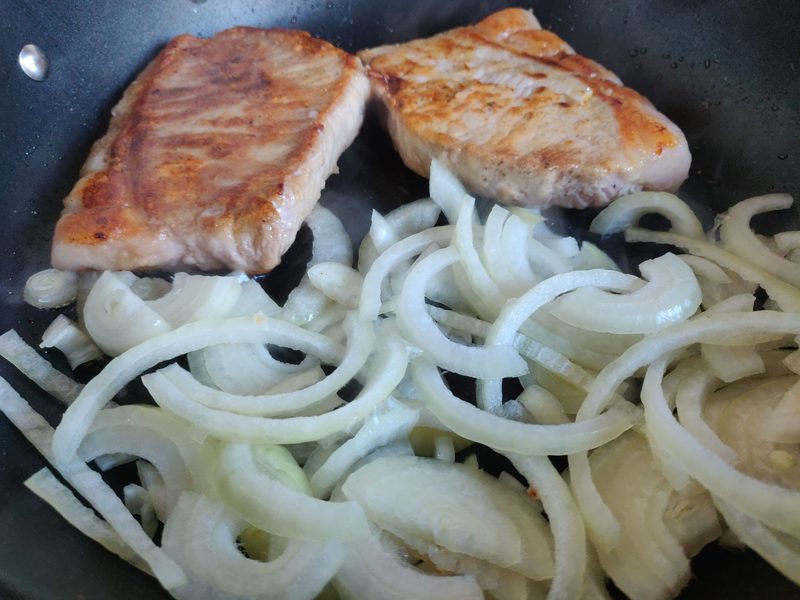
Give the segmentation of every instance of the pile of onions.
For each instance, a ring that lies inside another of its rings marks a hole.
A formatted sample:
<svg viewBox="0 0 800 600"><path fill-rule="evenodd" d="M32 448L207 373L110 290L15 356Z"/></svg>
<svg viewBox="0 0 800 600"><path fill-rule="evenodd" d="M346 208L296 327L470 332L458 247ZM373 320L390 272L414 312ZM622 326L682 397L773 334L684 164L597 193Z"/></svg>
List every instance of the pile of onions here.
<svg viewBox="0 0 800 600"><path fill-rule="evenodd" d="M24 297L38 307L56 307L77 298L77 321L58 316L41 345L61 349L73 367L106 354L114 358L84 387L56 370L12 331L0 336L0 354L68 407L53 430L4 380L0 380L0 408L96 512L88 510L52 472L44 468L26 484L89 537L157 579L175 598L515 599L606 598L605 577L632 598L674 598L690 578L690 558L726 530L800 584L800 295L795 232L764 239L751 231L748 220L757 213L789 207L791 198L772 194L735 205L708 236L688 206L670 193L637 193L618 200L595 218L590 231L606 236L624 230L628 241L665 243L690 254L665 253L638 266L642 277L622 273L598 246L555 234L536 210L494 206L487 213L440 164L431 167L431 196L373 218L354 267L350 241L337 217L319 206L308 221L315 238L308 273L281 307L256 282L238 274L223 277L177 274L171 282L124 273L34 276ZM99 472L133 461L139 477L118 498ZM503 455L514 468L497 476L482 470L470 448L475 442ZM671 229L657 233L634 226L649 212L668 218ZM140 376L155 405L145 398L116 397L128 383ZM467 391L450 389L450 372L470 379ZM559 474L550 456L568 456L569 470ZM764 310L753 310L758 288L768 295Z"/></svg>

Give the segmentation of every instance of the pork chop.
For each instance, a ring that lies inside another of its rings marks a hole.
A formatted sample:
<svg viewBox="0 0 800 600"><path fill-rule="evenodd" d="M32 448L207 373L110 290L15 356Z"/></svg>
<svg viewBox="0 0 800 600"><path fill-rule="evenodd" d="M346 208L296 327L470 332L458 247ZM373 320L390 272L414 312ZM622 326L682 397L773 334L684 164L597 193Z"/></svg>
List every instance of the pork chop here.
<svg viewBox="0 0 800 600"><path fill-rule="evenodd" d="M337 159L358 133L370 85L357 58L302 31L235 27L206 40L185 34L172 39L129 87L114 110L107 134L95 143L56 226L51 259L56 268L116 270L195 267L205 270L228 268L252 273L267 272L277 265L319 197L327 176L335 170Z"/></svg>
<svg viewBox="0 0 800 600"><path fill-rule="evenodd" d="M575 53L569 45L553 33L542 29L531 12L520 9L507 9L491 15L476 25L454 29L430 38L365 50L358 53L368 70L374 95L385 105L388 128L397 149L408 167L427 177L432 157L440 160L474 193L512 205L581 207L606 204L618 196L643 189L674 190L686 179L691 159L684 134L646 99L623 85L615 75L597 63Z"/></svg>

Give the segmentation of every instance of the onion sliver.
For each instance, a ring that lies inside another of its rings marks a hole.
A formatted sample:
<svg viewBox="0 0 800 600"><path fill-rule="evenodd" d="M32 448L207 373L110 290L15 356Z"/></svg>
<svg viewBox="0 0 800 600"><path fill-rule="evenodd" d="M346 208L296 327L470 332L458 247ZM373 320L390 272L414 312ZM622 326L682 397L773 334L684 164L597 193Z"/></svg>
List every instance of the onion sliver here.
<svg viewBox="0 0 800 600"><path fill-rule="evenodd" d="M416 457L397 456L378 458L358 469L346 480L341 489L345 497L358 501L372 521L418 550L423 550L433 543L450 551L478 558L538 580L552 578L553 565L550 534L546 522L526 495L510 488L489 475L461 464Z"/></svg>
<svg viewBox="0 0 800 600"><path fill-rule="evenodd" d="M343 600L453 600L482 600L485 596L471 575L442 576L424 572L402 560L399 547L391 547L388 539L377 532L367 539L349 544L346 549L344 563L336 575L333 584Z"/></svg>
<svg viewBox="0 0 800 600"><path fill-rule="evenodd" d="M187 491L181 498L174 513L165 526L163 537L164 548L182 564L193 580L191 584L173 591L173 595L182 600L234 598L245 598L255 600L313 600L341 565L342 546L335 542L319 543L289 540L281 553L273 560L262 562L245 558L237 544L237 539L247 525L237 518L221 503Z"/></svg>
<svg viewBox="0 0 800 600"><path fill-rule="evenodd" d="M365 276L362 288L359 309L360 317L365 320L373 320L379 317L381 306L381 290L383 281L392 270L404 261L420 253L433 243L448 242L452 236L453 228L449 226L442 226L429 229L404 239L391 246L376 259Z"/></svg>
<svg viewBox="0 0 800 600"><path fill-rule="evenodd" d="M39 309L59 308L70 304L76 300L78 289L78 274L70 271L62 271L50 268L31 275L27 280L23 290L23 298L26 303Z"/></svg>
<svg viewBox="0 0 800 600"><path fill-rule="evenodd" d="M640 263L639 269L648 281L646 285L628 294L612 294L594 287L582 287L557 300L551 309L552 314L568 324L592 331L621 334L649 333L687 319L700 307L701 297L700 287L691 268L673 254L667 253L657 258Z"/></svg>
<svg viewBox="0 0 800 600"><path fill-rule="evenodd" d="M49 425L4 379L0 378L0 410L20 431L36 449L43 456L52 464L74 489L82 495L92 506L113 528L125 544L144 560L162 585L168 590L182 585L187 581L183 570L149 538L112 489L102 480L101 476L79 460L56 461L52 450L53 430Z"/></svg>
<svg viewBox="0 0 800 600"><path fill-rule="evenodd" d="M9 330L0 336L0 355L12 364L27 377L42 389L63 403L69 405L77 398L84 386L56 369L21 338L15 330Z"/></svg>
<svg viewBox="0 0 800 600"><path fill-rule="evenodd" d="M566 483L547 457L536 457L510 453L505 453L514 466L528 481L530 485L534 486L547 514L554 537L555 573L547 595L547 600L569 600L582 597L582 591L586 569L586 539L582 518Z"/></svg>
<svg viewBox="0 0 800 600"><path fill-rule="evenodd" d="M83 307L83 323L95 343L108 355L116 356L148 339L172 330L168 321L131 290L122 273L105 271L91 289Z"/></svg>
<svg viewBox="0 0 800 600"><path fill-rule="evenodd" d="M158 372L144 376L142 380L158 404L190 422L199 429L224 440L263 443L291 444L318 440L335 433L351 428L365 418L372 409L388 398L404 375L408 359L406 348L392 335L382 341L372 376L355 399L342 407L322 415L317 416L274 419L233 414L225 411L210 409L192 400L171 382L164 373Z"/></svg>
<svg viewBox="0 0 800 600"><path fill-rule="evenodd" d="M671 231L699 239L703 239L703 227L689 206L675 195L664 192L637 192L617 199L599 213L591 223L589 231L607 236L625 229L639 221L643 216L654 213L662 215L671 222Z"/></svg>
<svg viewBox="0 0 800 600"><path fill-rule="evenodd" d="M774 567L797 585L800 585L800 544L797 539L771 530L756 520L742 513L720 497L714 496L714 502L730 528L740 539Z"/></svg>
<svg viewBox="0 0 800 600"><path fill-rule="evenodd" d="M227 317L242 293L241 283L236 276L225 276L189 275L185 273L175 273L171 290L160 298L147 302L148 306L157 312L174 328L198 320Z"/></svg>
<svg viewBox="0 0 800 600"><path fill-rule="evenodd" d="M218 484L220 494L234 511L248 522L267 532L289 538L320 541L331 540L349 541L368 538L370 529L362 508L356 502L328 502L289 488L283 483L272 478L260 469L253 456L253 446L241 443L229 443L223 447L219 455Z"/></svg>
<svg viewBox="0 0 800 600"><path fill-rule="evenodd" d="M638 228L629 228L625 234L626 241L633 242L648 242L666 244L682 248L695 255L711 260L726 269L733 271L746 281L760 285L765 289L768 295L780 305L781 309L787 312L800 312L800 289L795 287L732 253L707 242L672 233L650 231Z"/></svg>
<svg viewBox="0 0 800 600"><path fill-rule="evenodd" d="M34 493L53 508L70 524L83 534L126 561L149 574L152 574L146 563L124 543L114 529L96 515L94 511L86 506L75 497L73 493L54 476L49 469L43 468L25 481L25 485Z"/></svg>
<svg viewBox="0 0 800 600"><path fill-rule="evenodd" d="M515 422L481 410L455 396L447 389L435 364L423 359L416 359L411 366L413 380L424 400L425 406L447 427L461 436L505 452L533 455L564 455L597 447L617 437L632 426L638 414L638 410L628 403L621 403L593 420L559 425L540 425Z"/></svg>
<svg viewBox="0 0 800 600"><path fill-rule="evenodd" d="M103 354L87 334L64 315L60 314L47 328L42 336L41 348L47 348L54 347L60 350L66 357L71 369L75 369L79 365L102 358Z"/></svg>
<svg viewBox="0 0 800 600"><path fill-rule="evenodd" d="M373 450L407 436L419 419L419 412L400 406L389 409L382 414L374 415L366 419L364 424L354 437L344 443L328 456L324 463L314 470L309 479L310 485L316 497L323 498L327 497L340 478L357 462Z"/></svg>
<svg viewBox="0 0 800 600"><path fill-rule="evenodd" d="M729 209L720 226L720 240L726 249L777 277L796 286L800 286L800 269L797 264L771 251L758 237L750 227L750 221L753 216L761 213L790 208L793 202L792 196L786 194L770 194L741 201Z"/></svg>
<svg viewBox="0 0 800 600"><path fill-rule="evenodd" d="M351 317L346 322L346 326L350 333L346 350L340 363L334 371L325 378L303 389L290 392L276 394L268 392L261 395L240 395L223 392L206 386L197 381L187 372L179 367L174 366L163 372L169 377L170 381L195 401L210 408L246 415L269 416L284 416L301 411L334 394L356 375L361 370L374 347L374 337L371 324ZM313 348L307 347L302 350L313 352Z"/></svg>
<svg viewBox="0 0 800 600"><path fill-rule="evenodd" d="M259 344L269 343L300 350L313 349L315 354L325 361L336 361L342 354L341 347L323 336L305 330L295 325L271 318L256 315L251 317L202 321L188 324L138 345L113 360L95 377L84 388L81 393L65 412L53 438L53 452L58 461L67 461L73 457L97 412L136 375L161 362L211 345L236 342Z"/></svg>
<svg viewBox="0 0 800 600"><path fill-rule="evenodd" d="M441 331L427 312L424 295L427 282L437 273L458 260L458 254L453 248L447 248L435 252L419 262L410 270L397 303L397 320L399 328L406 338L416 345L445 369L464 375L481 378L497 378L518 376L527 373L528 369L524 361L510 344L487 347L468 346L451 341Z"/></svg>
<svg viewBox="0 0 800 600"><path fill-rule="evenodd" d="M349 266L334 262L324 262L315 265L308 269L307 274L312 285L329 298L349 309L358 308L359 293L363 284L363 278L360 273Z"/></svg>

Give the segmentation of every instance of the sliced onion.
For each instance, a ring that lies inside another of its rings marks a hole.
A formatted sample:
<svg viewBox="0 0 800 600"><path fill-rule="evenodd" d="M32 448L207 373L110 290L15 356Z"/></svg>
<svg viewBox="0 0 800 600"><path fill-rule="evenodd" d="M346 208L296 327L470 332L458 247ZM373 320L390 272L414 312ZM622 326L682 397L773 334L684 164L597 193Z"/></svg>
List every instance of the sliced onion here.
<svg viewBox="0 0 800 600"><path fill-rule="evenodd" d="M129 547L146 562L163 587L169 590L184 584L187 579L181 568L152 541L133 517L113 490L102 480L101 476L79 460L57 461L51 448L54 435L53 430L5 380L0 377L0 410L59 472L76 491L80 493L109 524Z"/></svg>
<svg viewBox="0 0 800 600"><path fill-rule="evenodd" d="M797 264L784 258L767 248L750 227L750 221L753 216L761 213L791 208L793 201L789 194L770 194L744 200L730 208L723 220L720 229L720 238L723 246L729 251L734 253L750 263L795 286L800 286L800 271Z"/></svg>
<svg viewBox="0 0 800 600"><path fill-rule="evenodd" d="M313 345L320 356L324 354L331 358L340 355L339 347L325 338L284 322L256 315L222 320L210 320L192 323L142 343L113 360L86 386L64 414L54 436L53 451L59 461L69 460L74 454L97 412L136 375L161 362L210 345L235 342L252 343L273 343L280 346L291 347Z"/></svg>
<svg viewBox="0 0 800 600"><path fill-rule="evenodd" d="M77 398L84 386L56 369L21 338L15 330L10 330L0 336L0 355L14 366L39 387L63 403L69 405Z"/></svg>
<svg viewBox="0 0 800 600"><path fill-rule="evenodd" d="M94 341L107 355L116 356L147 340L171 330L169 322L132 291L122 276L118 273L107 271L102 274L92 288L83 307L83 322L88 332Z"/></svg>
<svg viewBox="0 0 800 600"><path fill-rule="evenodd" d="M459 212L463 204L469 197L464 187L458 179L449 171L445 165L436 159L431 161L429 181L430 185L430 195L432 199L441 209L450 224L455 224L458 218Z"/></svg>
<svg viewBox="0 0 800 600"><path fill-rule="evenodd" d="M229 310L227 316L231 317L244 316L250 316L260 313L265 316L272 317L276 316L280 313L281 309L277 303L272 299L257 281L253 280L248 280L241 283L241 292L237 300Z"/></svg>
<svg viewBox="0 0 800 600"><path fill-rule="evenodd" d="M81 364L102 358L103 354L86 333L75 325L69 318L61 314L50 324L43 334L40 348L56 347L65 355L71 368L74 369Z"/></svg>
<svg viewBox="0 0 800 600"><path fill-rule="evenodd" d="M273 443L290 444L318 440L342 430L347 430L356 425L368 415L372 409L388 398L402 378L407 364L407 351L392 335L383 341L374 368L372 378L366 382L360 394L345 406L319 416L273 419L240 415L208 408L194 402L172 383L164 373L157 372L145 376L141 379L158 404L190 422L197 428L221 439L254 443Z"/></svg>
<svg viewBox="0 0 800 600"><path fill-rule="evenodd" d="M479 600L485 597L473 577L465 575L442 576L424 572L414 567L401 558L401 551L397 544L393 544L388 537L377 532L368 539L348 544L343 565L339 570L334 580L335 589L344 600L450 600L454 599Z"/></svg>
<svg viewBox="0 0 800 600"><path fill-rule="evenodd" d="M591 287L584 287L574 291L556 301L551 309L553 315L574 326L593 331L622 334L648 333L685 320L695 313L701 302L700 288L691 269L673 254L669 253L643 263L639 267L643 275L648 281L646 285L628 294L614 294Z"/></svg>
<svg viewBox="0 0 800 600"><path fill-rule="evenodd" d="M538 425L514 422L481 410L454 396L446 387L435 365L423 359L417 359L412 364L411 369L415 384L423 398L426 407L447 427L461 436L503 451L532 455L565 455L599 446L615 438L634 424L637 412L630 404L624 403L591 421L558 425Z"/></svg>
<svg viewBox="0 0 800 600"><path fill-rule="evenodd" d="M261 470L253 457L254 447L241 443L229 443L222 448L219 458L219 491L230 507L248 522L269 533L295 539L323 541L331 539L343 541L365 539L371 534L364 513L359 505L353 502L327 502L290 488Z"/></svg>
<svg viewBox="0 0 800 600"><path fill-rule="evenodd" d="M333 262L321 262L309 268L307 274L312 285L332 300L349 309L358 308L359 294L363 284L363 277L355 270L348 266Z"/></svg>
<svg viewBox="0 0 800 600"><path fill-rule="evenodd" d="M165 295L171 290L172 286L169 282L163 279L155 277L143 277L141 278L136 278L130 286L132 291L141 298L146 301L158 299Z"/></svg>
<svg viewBox="0 0 800 600"><path fill-rule="evenodd" d="M659 214L670 221L672 232L679 233L692 238L702 239L704 235L702 225L689 206L675 195L664 192L652 192L644 191L627 195L617 199L599 213L591 223L589 231L607 236L623 230L638 222L642 217L648 214Z"/></svg>
<svg viewBox="0 0 800 600"><path fill-rule="evenodd" d="M467 346L450 341L439 329L428 314L425 305L425 290L428 279L459 259L455 249L448 248L435 252L415 265L409 273L398 301L397 312L398 324L404 336L419 347L445 369L468 376L490 378L518 376L527 372L527 365L510 345L497 344L493 347L485 347Z"/></svg>
<svg viewBox="0 0 800 600"><path fill-rule="evenodd" d="M177 327L197 320L226 317L241 295L241 284L237 277L227 277L196 275L189 275L185 273L178 273L174 276L171 290L162 297L148 302L149 306L166 320L171 326Z"/></svg>
<svg viewBox="0 0 800 600"><path fill-rule="evenodd" d="M32 275L27 279L23 292L23 300L32 306L43 309L58 308L68 305L76 300L78 289L78 274L73 272L56 270L51 268L40 271Z"/></svg>
<svg viewBox="0 0 800 600"><path fill-rule="evenodd" d="M334 450L320 466L311 472L309 482L315 496L322 498L328 497L333 488L343 475L359 460L377 448L407 436L419 418L419 412L399 405L381 414L377 414L367 418L355 436Z"/></svg>
<svg viewBox="0 0 800 600"><path fill-rule="evenodd" d="M529 506L528 496L516 492L485 473L458 464L416 457L383 457L375 460L360 468L347 479L341 489L345 496L359 502L372 520L416 549L424 551L430 544L490 562L538 580L553 577L553 564L550 535L545 520Z"/></svg>
<svg viewBox="0 0 800 600"><path fill-rule="evenodd" d="M25 481L25 486L55 510L71 525L83 534L132 565L148 573L152 574L146 563L124 543L115 530L77 499L72 492L55 477L49 469L43 468Z"/></svg>
<svg viewBox="0 0 800 600"><path fill-rule="evenodd" d="M183 566L192 580L190 584L172 591L174 597L184 600L231 598L244 598L256 600L312 600L337 571L342 561L342 546L334 541L323 543L288 540L284 549L275 559L265 562L248 559L239 550L237 539L246 527L246 522L237 519L223 504L187 491L181 498L174 513L165 526L163 537L164 548Z"/></svg>

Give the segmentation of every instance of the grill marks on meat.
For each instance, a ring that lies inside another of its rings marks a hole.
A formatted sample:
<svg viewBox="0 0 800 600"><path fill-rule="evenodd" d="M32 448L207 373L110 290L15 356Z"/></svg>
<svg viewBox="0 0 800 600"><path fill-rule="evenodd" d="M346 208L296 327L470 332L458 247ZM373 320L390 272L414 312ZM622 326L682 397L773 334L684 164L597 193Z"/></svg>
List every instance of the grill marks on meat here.
<svg viewBox="0 0 800 600"><path fill-rule="evenodd" d="M680 186L688 174L690 155L682 132L638 93L623 86L617 77L599 64L577 54L554 33L541 29L532 12L507 8L472 26L455 29L430 38L366 50L358 54L368 69L374 93L385 105L388 127L396 147L408 167L427 177L431 158L438 158L474 192L507 204L580 207L606 204L617 196L642 189L673 190Z"/></svg>
<svg viewBox="0 0 800 600"><path fill-rule="evenodd" d="M195 267L206 270L228 268L254 273L269 271L275 266L318 199L326 178L335 170L338 157L353 140L361 124L369 85L357 58L301 31L271 30L237 27L205 40L184 34L172 40L126 91L115 109L107 134L95 143L75 188L65 200L65 209L56 227L52 256L53 265L65 269L134 269Z"/></svg>

